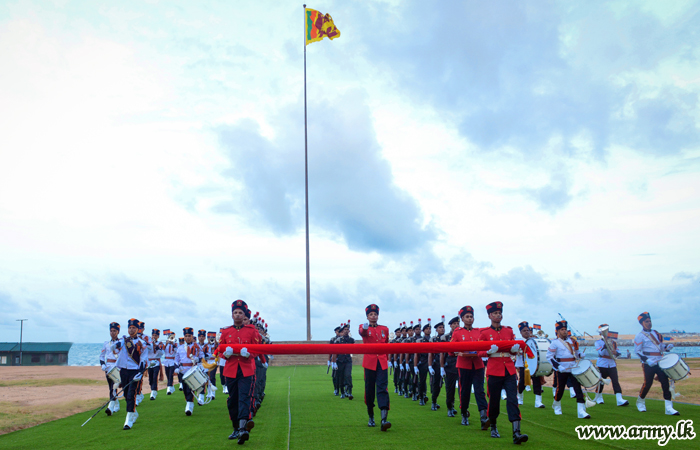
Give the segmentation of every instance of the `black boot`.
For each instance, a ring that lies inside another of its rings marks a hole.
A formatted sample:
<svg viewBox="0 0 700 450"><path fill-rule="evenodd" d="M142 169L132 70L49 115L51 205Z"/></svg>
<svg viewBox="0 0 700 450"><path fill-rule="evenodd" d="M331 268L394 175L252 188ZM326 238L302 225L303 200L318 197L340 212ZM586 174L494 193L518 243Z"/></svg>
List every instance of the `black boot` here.
<svg viewBox="0 0 700 450"><path fill-rule="evenodd" d="M341 399L344 399L345 397L345 392L342 392L340 396Z"/></svg>
<svg viewBox="0 0 700 450"><path fill-rule="evenodd" d="M347 395L347 396L349 400L353 400L354 397L353 397L351 389L349 389Z"/></svg>
<svg viewBox="0 0 700 450"><path fill-rule="evenodd" d="M391 427L391 423L389 422L387 418L388 414L388 410L387 409L383 409L382 411L381 409L381 431L386 431Z"/></svg>
<svg viewBox="0 0 700 450"><path fill-rule="evenodd" d="M334 395L337 396L339 395L338 390L339 389L335 389L334 391Z"/></svg>
<svg viewBox="0 0 700 450"><path fill-rule="evenodd" d="M419 405L421 406L425 406L426 404L426 403L423 396L420 396L420 398Z"/></svg>
<svg viewBox="0 0 700 450"><path fill-rule="evenodd" d="M435 402L432 402L431 409L433 411L437 411L437 407Z"/></svg>
<svg viewBox="0 0 700 450"><path fill-rule="evenodd" d="M455 415L453 409L449 408L451 409L448 409L448 411L447 416L450 417L455 417Z"/></svg>
<svg viewBox="0 0 700 450"><path fill-rule="evenodd" d="M481 430L485 430L489 427L490 423L486 410L480 410L480 414Z"/></svg>
<svg viewBox="0 0 700 450"><path fill-rule="evenodd" d="M468 414L462 414L462 418L461 425L469 426Z"/></svg>
<svg viewBox="0 0 700 450"><path fill-rule="evenodd" d="M491 437L494 438L500 438L500 435L497 429L496 424L491 424Z"/></svg>
<svg viewBox="0 0 700 450"><path fill-rule="evenodd" d="M412 397L412 401L417 401L418 399L418 394L416 393L414 393Z"/></svg>
<svg viewBox="0 0 700 450"><path fill-rule="evenodd" d="M230 440L238 439L239 435L239 430L237 428L233 430L235 431L227 438Z"/></svg>
<svg viewBox="0 0 700 450"><path fill-rule="evenodd" d="M368 425L370 427L375 427L376 425L374 419L374 415L373 408L368 408L368 414L369 418Z"/></svg>
<svg viewBox="0 0 700 450"><path fill-rule="evenodd" d="M524 442L528 442L528 435L522 434L520 432L520 421L515 421L512 423L513 433L513 443L518 445Z"/></svg>
<svg viewBox="0 0 700 450"><path fill-rule="evenodd" d="M245 419L240 419L239 422L239 428L238 443L239 445L243 445L249 438L248 421Z"/></svg>

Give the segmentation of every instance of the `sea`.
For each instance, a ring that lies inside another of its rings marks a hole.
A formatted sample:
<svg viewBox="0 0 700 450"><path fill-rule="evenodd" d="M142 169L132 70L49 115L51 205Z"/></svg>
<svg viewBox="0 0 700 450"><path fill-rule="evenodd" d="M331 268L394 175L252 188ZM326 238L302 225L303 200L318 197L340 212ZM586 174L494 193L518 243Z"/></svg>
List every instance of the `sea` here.
<svg viewBox="0 0 700 450"><path fill-rule="evenodd" d="M70 349L68 357L68 366L100 366L99 357L103 344L83 343L74 343ZM689 358L700 357L700 346L693 346L691 347L678 347L673 349L671 353L676 353L685 358ZM597 359L597 355L594 348L590 347L581 347L586 350L585 355L586 359ZM632 355L632 359L638 359L634 353L634 346L620 346L620 351L625 356L628 349Z"/></svg>

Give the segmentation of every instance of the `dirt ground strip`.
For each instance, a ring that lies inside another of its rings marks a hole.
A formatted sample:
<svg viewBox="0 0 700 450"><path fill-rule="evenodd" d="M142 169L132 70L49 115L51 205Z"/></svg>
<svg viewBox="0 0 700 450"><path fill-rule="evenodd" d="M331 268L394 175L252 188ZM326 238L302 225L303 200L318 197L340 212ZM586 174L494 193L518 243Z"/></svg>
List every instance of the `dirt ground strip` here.
<svg viewBox="0 0 700 450"><path fill-rule="evenodd" d="M104 372L98 367L46 366L34 367L4 367L0 369L0 435L96 408L108 400L108 391ZM624 395L633 397L637 395L643 381L642 371L639 360L619 360L618 369L621 387ZM700 377L692 376L676 384L676 391L682 394L676 401L687 403L700 404ZM25 386L15 383L27 380L45 380L51 382L62 379L69 383L71 379L85 380L89 384L61 384L50 386ZM700 358L686 359L692 373L700 374ZM647 397L661 399L662 395L659 383L654 383ZM606 386L604 393L612 394L612 386ZM548 377L546 387L552 387L552 377ZM606 401L615 401L610 397L606 397ZM2 383L12 384L3 388ZM93 386L89 381L95 381ZM148 393L146 388L143 393Z"/></svg>

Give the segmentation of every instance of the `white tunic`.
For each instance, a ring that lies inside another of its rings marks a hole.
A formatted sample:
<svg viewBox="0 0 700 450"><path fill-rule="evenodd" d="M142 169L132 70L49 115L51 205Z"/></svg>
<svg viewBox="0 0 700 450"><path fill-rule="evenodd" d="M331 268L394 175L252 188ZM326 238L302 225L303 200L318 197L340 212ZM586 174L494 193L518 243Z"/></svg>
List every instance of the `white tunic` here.
<svg viewBox="0 0 700 450"><path fill-rule="evenodd" d="M556 339L552 340L548 349L546 357L550 362L556 359L559 365L557 370L564 373L570 373L577 363L576 361L559 361L560 359L575 358L574 353L577 353L570 338L567 338L565 342L560 339ZM579 358L583 357L582 353L578 351Z"/></svg>
<svg viewBox="0 0 700 450"><path fill-rule="evenodd" d="M161 362L161 358L163 357L164 353L162 344L156 340L149 345L149 363L156 361L155 362L155 367L160 366Z"/></svg>
<svg viewBox="0 0 700 450"><path fill-rule="evenodd" d="M643 363L652 366L656 366L663 356L653 356L648 353L663 353L666 349L666 344L664 344L661 336L657 331L653 330L649 332L642 330L636 336L634 341L635 345L635 353L639 356L646 356L648 359Z"/></svg>
<svg viewBox="0 0 700 450"><path fill-rule="evenodd" d="M118 357L119 351L112 351L112 344L118 340L111 340L109 341L105 341L102 349L100 355L100 361L103 361L106 366L106 372L109 372L112 368L116 366Z"/></svg>
<svg viewBox="0 0 700 450"><path fill-rule="evenodd" d="M178 345L177 343L173 344L171 343L166 344L163 352L164 354L163 367L170 367L175 365L175 356L177 352Z"/></svg>
<svg viewBox="0 0 700 450"><path fill-rule="evenodd" d="M137 337L131 341L131 345L140 346L140 350L138 350L140 357L139 359L140 363L138 363L128 355L126 345L126 335L110 344L111 351L118 351L118 355L116 365L121 369L128 369L135 370L140 368L140 365L147 366L147 358L148 352L146 343L141 339ZM117 344L121 345L120 349L117 350Z"/></svg>
<svg viewBox="0 0 700 450"><path fill-rule="evenodd" d="M614 359L610 358L606 358L606 356L611 356L605 346L603 339L601 339L595 342L595 347L599 356L596 363L597 367L607 368L611 368L616 367L616 363ZM614 352L617 347L613 340L610 340L611 345Z"/></svg>

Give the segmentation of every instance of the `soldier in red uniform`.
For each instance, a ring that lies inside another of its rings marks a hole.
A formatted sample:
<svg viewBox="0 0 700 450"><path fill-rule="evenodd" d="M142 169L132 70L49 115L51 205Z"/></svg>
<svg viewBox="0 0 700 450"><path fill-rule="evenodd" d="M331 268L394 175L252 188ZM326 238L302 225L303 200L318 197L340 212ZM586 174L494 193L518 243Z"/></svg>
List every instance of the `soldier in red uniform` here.
<svg viewBox="0 0 700 450"><path fill-rule="evenodd" d="M364 354L363 362L365 385L365 397L369 418L368 426L375 427L374 414L375 387L377 400L381 413L381 431L386 431L392 426L387 418L390 407L388 389L388 362L386 354ZM365 309L368 322L360 326L359 333L365 343L389 343L389 327L377 324L379 311L379 307L375 304L371 304Z"/></svg>
<svg viewBox="0 0 700 450"><path fill-rule="evenodd" d="M483 388L485 370L483 362L476 351L471 352L458 352L456 365L459 376L459 394L462 419L461 425L470 425L468 420L469 414L468 407L469 407L472 385L474 386L474 395L479 411L482 431L489 427L489 419L487 413L488 406ZM472 327L474 320L474 309L468 305L460 309L459 315L465 326L456 328L452 333L452 342L479 341L481 330Z"/></svg>
<svg viewBox="0 0 700 450"><path fill-rule="evenodd" d="M505 389L507 397L507 407L508 417L513 427L513 443L518 444L528 441L528 436L520 433L520 423L521 417L517 400L517 382L515 364L510 354L516 354L520 348L519 344L515 344L508 352L500 352L495 342L487 352L479 352L479 356L488 357L488 361L486 371L489 402L488 407L488 416L491 426L491 437L500 438L496 425L498 416L500 412L500 397L501 389ZM494 302L485 306L492 326L482 329L480 341L503 341L514 340L515 336L511 327L501 326L503 304L500 302Z"/></svg>
<svg viewBox="0 0 700 450"><path fill-rule="evenodd" d="M227 402L229 414L234 430L229 439L238 439L238 444L244 444L249 438L249 433L254 426L252 415L251 401L255 385L255 375L256 371L255 358L251 356L245 347L241 348L239 354L234 354L233 349L224 345L229 344L262 344L262 339L255 326L248 324L244 326L244 319L250 319L250 312L244 300L236 300L232 305L232 311L233 325L223 329L220 348L225 348L222 355L227 361L223 369L229 395Z"/></svg>

